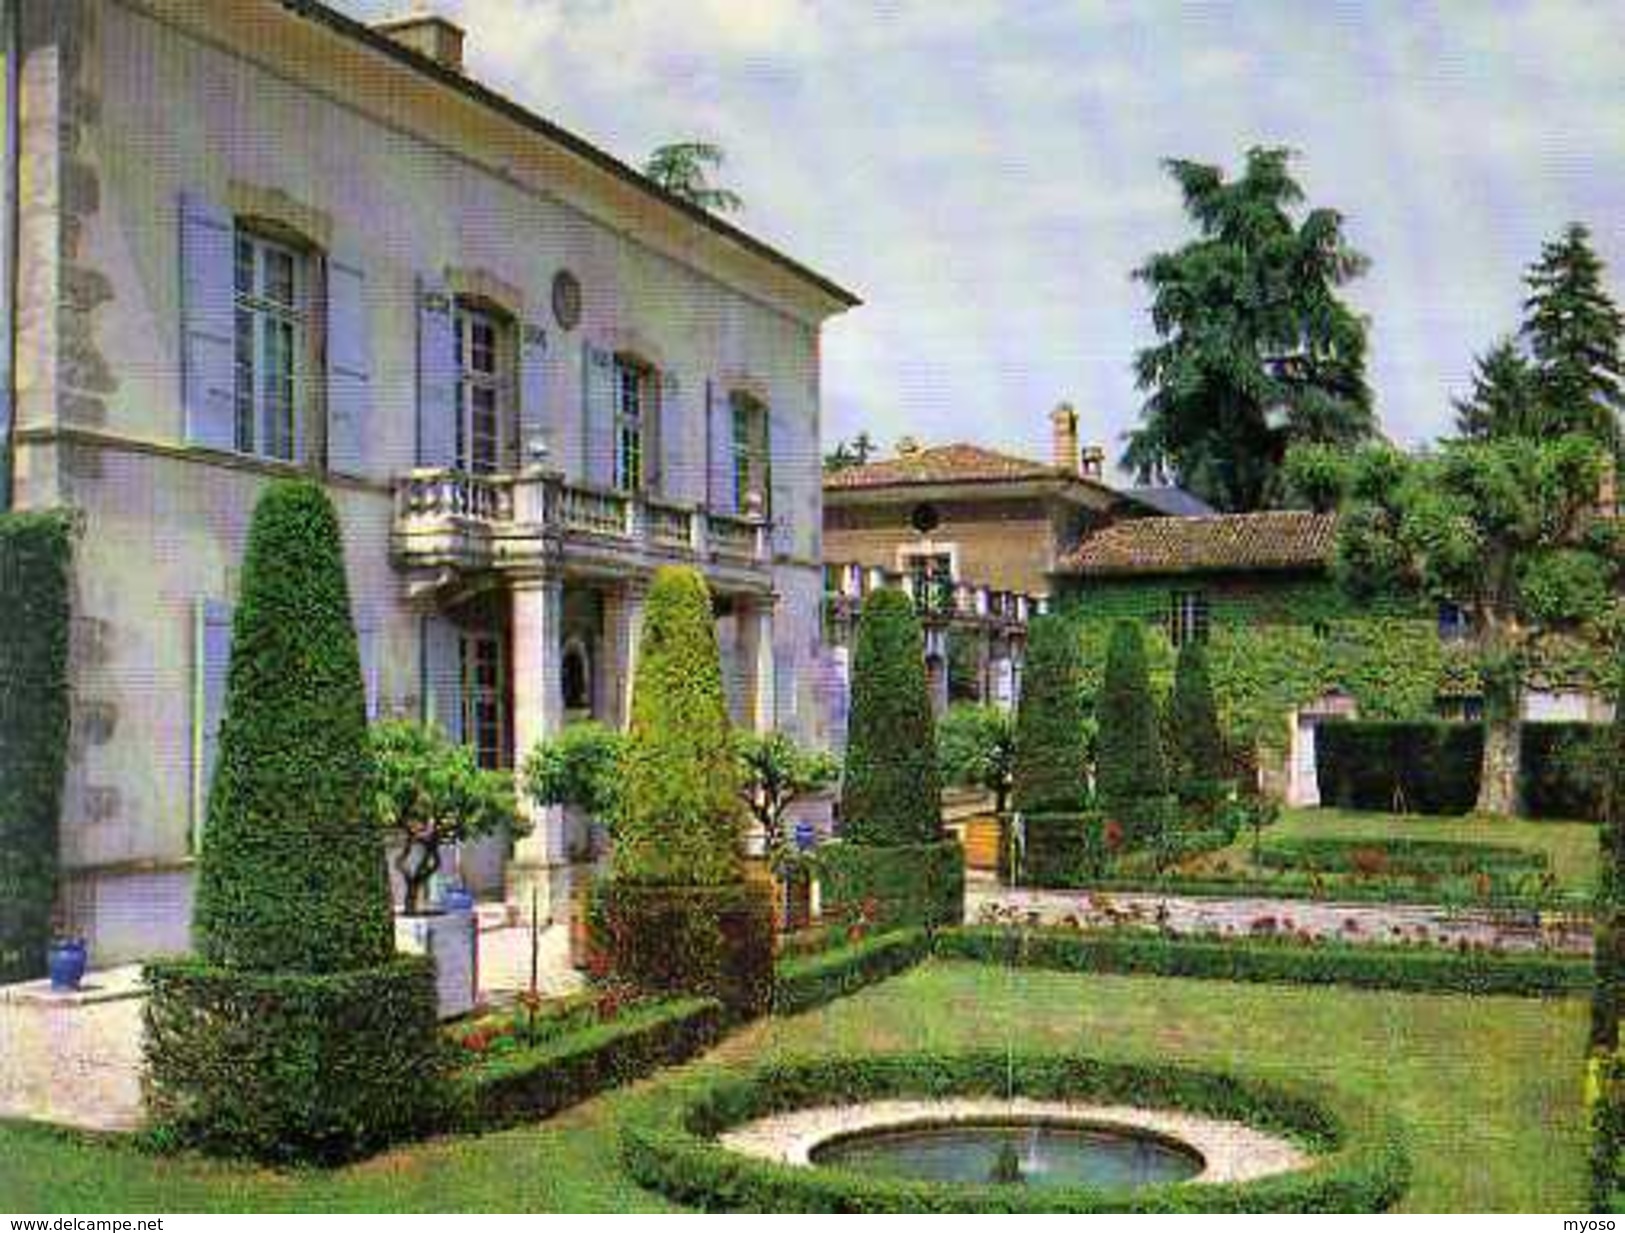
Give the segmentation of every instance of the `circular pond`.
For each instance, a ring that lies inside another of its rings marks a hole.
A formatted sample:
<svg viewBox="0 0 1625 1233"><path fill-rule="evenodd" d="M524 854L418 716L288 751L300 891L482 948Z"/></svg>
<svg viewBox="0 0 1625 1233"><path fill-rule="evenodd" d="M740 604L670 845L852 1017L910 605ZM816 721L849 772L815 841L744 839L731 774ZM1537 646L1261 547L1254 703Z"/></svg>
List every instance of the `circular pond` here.
<svg viewBox="0 0 1625 1233"><path fill-rule="evenodd" d="M811 1163L876 1177L963 1183L1009 1182L1041 1187L1086 1185L1122 1189L1189 1180L1203 1171L1206 1162L1199 1153L1166 1137L1132 1129L1037 1121L931 1123L882 1128L839 1136L816 1146L810 1153Z"/></svg>

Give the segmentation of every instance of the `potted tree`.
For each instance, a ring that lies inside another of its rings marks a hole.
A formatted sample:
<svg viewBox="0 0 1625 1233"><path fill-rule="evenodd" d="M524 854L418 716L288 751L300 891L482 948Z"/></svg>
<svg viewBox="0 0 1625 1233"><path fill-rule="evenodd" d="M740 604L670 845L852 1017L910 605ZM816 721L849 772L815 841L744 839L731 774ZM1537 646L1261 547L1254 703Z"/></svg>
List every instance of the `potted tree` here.
<svg viewBox="0 0 1625 1233"><path fill-rule="evenodd" d="M777 731L765 734L742 732L734 734L741 770L741 792L763 846L763 854L782 902L781 924L786 928L803 927L810 916L810 876L785 825L789 807L797 800L824 790L837 782L840 766L838 759L827 751L801 748L789 734Z"/></svg>
<svg viewBox="0 0 1625 1233"><path fill-rule="evenodd" d="M447 846L487 836L507 825L524 826L517 815L512 779L507 773L480 768L471 749L453 742L436 726L397 720L377 724L370 733L376 771L376 805L378 822L396 842L394 864L403 881L402 911L396 925L397 945L404 950L430 954L436 957L441 1014L448 1017L471 1010L477 995L476 930L473 916L466 911L444 912L446 906L471 907L466 895L434 912L427 894Z"/></svg>

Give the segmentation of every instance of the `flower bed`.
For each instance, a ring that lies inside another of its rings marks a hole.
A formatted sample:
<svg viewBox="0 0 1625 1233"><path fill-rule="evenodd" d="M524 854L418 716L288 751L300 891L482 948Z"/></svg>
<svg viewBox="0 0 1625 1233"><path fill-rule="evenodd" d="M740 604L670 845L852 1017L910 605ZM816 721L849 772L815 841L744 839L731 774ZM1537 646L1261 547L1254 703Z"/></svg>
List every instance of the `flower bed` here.
<svg viewBox="0 0 1625 1233"><path fill-rule="evenodd" d="M1298 836L1267 840L1258 850L1256 863L1264 867L1310 870L1326 873L1349 873L1370 877L1389 875L1463 875L1503 873L1540 873L1550 866L1546 852L1488 843L1429 839L1395 838L1355 838Z"/></svg>
<svg viewBox="0 0 1625 1233"><path fill-rule="evenodd" d="M1066 971L1134 973L1238 981L1344 985L1412 991L1529 996L1587 995L1594 979L1590 960L1543 955L1510 955L1471 949L1459 951L1441 947L1357 944L1290 937L1173 936L1148 929L1077 930L1064 928L972 928L942 932L934 940L935 956Z"/></svg>
<svg viewBox="0 0 1625 1233"><path fill-rule="evenodd" d="M456 1075L460 1128L471 1131L489 1130L546 1117L598 1093L648 1075L660 1067L687 1060L717 1041L724 1027L724 1008L716 999L688 998L644 1003L604 1021L563 1033L538 1045L490 1053Z"/></svg>
<svg viewBox="0 0 1625 1233"><path fill-rule="evenodd" d="M684 1102L632 1118L621 1131L622 1158L633 1179L682 1204L712 1210L890 1213L911 1212L1292 1212L1385 1210L1400 1197L1409 1179L1409 1158L1404 1132L1398 1124L1340 1093L1291 1087L1218 1071L1070 1056L1012 1054L999 1050L946 1055L924 1053L802 1059L766 1065L747 1075L717 1075ZM716 1142L722 1131L759 1117L798 1108L900 1097L1007 1096L1105 1102L1157 1109L1179 1109L1238 1121L1288 1137L1315 1156L1309 1168L1243 1183L1151 1185L1132 1191L1085 1187L1031 1188L1009 1185L901 1181L770 1162L733 1153Z"/></svg>
<svg viewBox="0 0 1625 1233"><path fill-rule="evenodd" d="M871 936L846 946L806 956L781 960L776 968L773 1013L782 1015L795 1014L814 1008L913 966L931 954L930 939L924 930L910 929Z"/></svg>

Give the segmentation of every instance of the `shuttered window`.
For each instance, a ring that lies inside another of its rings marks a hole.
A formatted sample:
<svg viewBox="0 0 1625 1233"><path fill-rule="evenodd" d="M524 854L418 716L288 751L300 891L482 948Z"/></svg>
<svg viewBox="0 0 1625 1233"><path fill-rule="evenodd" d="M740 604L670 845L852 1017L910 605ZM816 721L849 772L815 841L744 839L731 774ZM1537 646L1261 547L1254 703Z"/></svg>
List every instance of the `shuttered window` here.
<svg viewBox="0 0 1625 1233"><path fill-rule="evenodd" d="M1175 591L1170 593L1170 604L1168 618L1168 634L1173 646L1178 647L1194 642L1207 642L1210 620L1208 594L1200 591Z"/></svg>
<svg viewBox="0 0 1625 1233"><path fill-rule="evenodd" d="M627 492L643 490L646 482L646 462L649 440L653 434L652 422L656 399L654 372L649 367L629 357L617 355L614 362L615 488Z"/></svg>
<svg viewBox="0 0 1625 1233"><path fill-rule="evenodd" d="M238 227L234 245L234 445L237 452L286 461L296 461L302 452L302 428L308 394L309 260L306 254Z"/></svg>
<svg viewBox="0 0 1625 1233"><path fill-rule="evenodd" d="M764 516L771 515L771 491L767 409L751 395L736 392L731 397L731 416L732 508L741 511L754 510Z"/></svg>
<svg viewBox="0 0 1625 1233"><path fill-rule="evenodd" d="M507 324L493 314L458 301L455 319L455 351L458 376L455 397L455 447L459 468L472 474L492 474L502 469L505 455L504 443L513 439L514 423L510 384L504 377L507 366L502 358L507 348Z"/></svg>

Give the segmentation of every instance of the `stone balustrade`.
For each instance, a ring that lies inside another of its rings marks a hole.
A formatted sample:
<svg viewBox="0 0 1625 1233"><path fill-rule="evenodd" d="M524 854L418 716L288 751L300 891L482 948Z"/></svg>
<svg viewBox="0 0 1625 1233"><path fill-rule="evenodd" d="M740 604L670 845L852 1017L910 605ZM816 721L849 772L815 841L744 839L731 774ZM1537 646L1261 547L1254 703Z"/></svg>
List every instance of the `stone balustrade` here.
<svg viewBox="0 0 1625 1233"><path fill-rule="evenodd" d="M825 589L827 600L838 610L855 614L867 596L880 588L900 589L914 601L917 610L927 622L1022 627L1045 610L1045 600L1022 593L938 577L924 577L905 571L895 571L876 566L845 562L825 564Z"/></svg>

